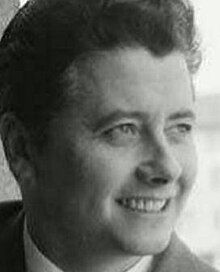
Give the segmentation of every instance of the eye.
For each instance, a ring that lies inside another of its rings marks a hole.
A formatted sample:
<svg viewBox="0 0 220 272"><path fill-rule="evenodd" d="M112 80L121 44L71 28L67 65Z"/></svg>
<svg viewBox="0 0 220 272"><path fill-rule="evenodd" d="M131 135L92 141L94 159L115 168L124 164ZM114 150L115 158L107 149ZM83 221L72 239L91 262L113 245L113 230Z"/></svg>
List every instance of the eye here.
<svg viewBox="0 0 220 272"><path fill-rule="evenodd" d="M183 133L181 134L186 134L191 132L192 130L192 125L191 124L181 123L183 124L178 124L177 126L178 132Z"/></svg>
<svg viewBox="0 0 220 272"><path fill-rule="evenodd" d="M171 140L175 142L181 142L186 140L192 135L193 125L189 123L179 123L170 127L166 130L168 135L170 139Z"/></svg>
<svg viewBox="0 0 220 272"><path fill-rule="evenodd" d="M126 134L135 134L137 131L136 126L132 124L121 124L123 125L119 125L114 128L113 129L113 130Z"/></svg>
<svg viewBox="0 0 220 272"><path fill-rule="evenodd" d="M122 145L122 146L125 145L134 144L132 143L136 142L139 137L139 129L135 124L131 123L125 123L127 124L123 124L117 125L111 128L104 132L104 136L111 144L119 146Z"/></svg>

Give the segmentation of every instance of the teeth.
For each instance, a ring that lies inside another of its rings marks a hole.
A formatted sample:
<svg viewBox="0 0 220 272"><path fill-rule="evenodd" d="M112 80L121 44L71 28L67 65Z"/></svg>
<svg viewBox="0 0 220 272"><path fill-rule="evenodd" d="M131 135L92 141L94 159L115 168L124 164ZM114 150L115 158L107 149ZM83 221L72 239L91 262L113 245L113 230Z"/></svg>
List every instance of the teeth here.
<svg viewBox="0 0 220 272"><path fill-rule="evenodd" d="M130 207L133 209L137 208L136 207L136 201L133 199L131 199L130 203Z"/></svg>
<svg viewBox="0 0 220 272"><path fill-rule="evenodd" d="M119 203L126 208L133 210L135 210L141 212L146 212L151 213L160 212L165 206L167 202L167 200L165 199L149 199L142 197L134 198L125 198L120 200Z"/></svg>
<svg viewBox="0 0 220 272"><path fill-rule="evenodd" d="M125 206L127 206L127 199L123 199L122 201L122 205Z"/></svg>
<svg viewBox="0 0 220 272"><path fill-rule="evenodd" d="M143 210L144 206L144 202L142 200L138 200L137 206L139 210Z"/></svg>

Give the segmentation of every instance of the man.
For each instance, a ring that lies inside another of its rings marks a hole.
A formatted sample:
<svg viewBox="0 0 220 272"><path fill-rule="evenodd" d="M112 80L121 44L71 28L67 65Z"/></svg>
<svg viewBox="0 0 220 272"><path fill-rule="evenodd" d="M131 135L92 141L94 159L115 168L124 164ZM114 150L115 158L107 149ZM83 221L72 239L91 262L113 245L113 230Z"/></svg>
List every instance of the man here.
<svg viewBox="0 0 220 272"><path fill-rule="evenodd" d="M191 254L174 233L174 227L194 182L196 171L196 158L193 140L193 131L195 119L192 77L199 65L200 58L195 33L192 9L189 4L180 0L107 1L71 0L32 0L16 16L4 34L1 44L1 136L9 165L21 189L23 203L3 203L0 212L0 271L24 271L31 272L46 271L115 272L128 271L181 272L186 271L199 272L214 271Z"/></svg>

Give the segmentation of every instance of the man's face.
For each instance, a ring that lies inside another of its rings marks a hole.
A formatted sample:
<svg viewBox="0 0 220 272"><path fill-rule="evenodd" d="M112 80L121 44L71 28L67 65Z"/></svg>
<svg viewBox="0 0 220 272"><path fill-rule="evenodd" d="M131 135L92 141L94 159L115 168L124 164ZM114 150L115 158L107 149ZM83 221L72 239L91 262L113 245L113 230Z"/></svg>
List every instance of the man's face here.
<svg viewBox="0 0 220 272"><path fill-rule="evenodd" d="M117 51L105 53L84 65L84 74L80 74L78 81L82 94L65 108L60 116L51 124L49 142L41 159L40 171L40 178L34 186L34 191L38 196L37 208L41 209L40 216L46 221L45 226L57 235L56 238L62 240L63 244L89 248L98 252L125 252L133 255L154 254L159 252L167 246L174 226L194 182L196 167L196 159L192 136L194 124L193 101L190 77L183 56L178 53L173 53L163 58L156 58L143 49L123 49ZM74 98L74 81L70 68L67 75L68 87L67 93Z"/></svg>

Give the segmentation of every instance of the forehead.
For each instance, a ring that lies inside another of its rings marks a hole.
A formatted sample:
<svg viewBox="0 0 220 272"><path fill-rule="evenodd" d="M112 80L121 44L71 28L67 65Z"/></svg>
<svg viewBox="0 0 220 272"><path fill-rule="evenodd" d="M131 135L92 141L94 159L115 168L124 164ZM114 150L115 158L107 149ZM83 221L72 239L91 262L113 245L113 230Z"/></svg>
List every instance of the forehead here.
<svg viewBox="0 0 220 272"><path fill-rule="evenodd" d="M162 58L152 56L151 54L142 48L134 49L127 48L108 52L104 52L83 62L78 68L80 87L78 103L81 107L80 112L88 114L92 112L99 114L100 113L106 114L114 110L150 112L153 113L169 114L182 108L193 107L193 97L190 76L183 56L179 53L173 53ZM70 89L70 95L73 91L74 81L71 76L71 69L68 73L68 78Z"/></svg>

